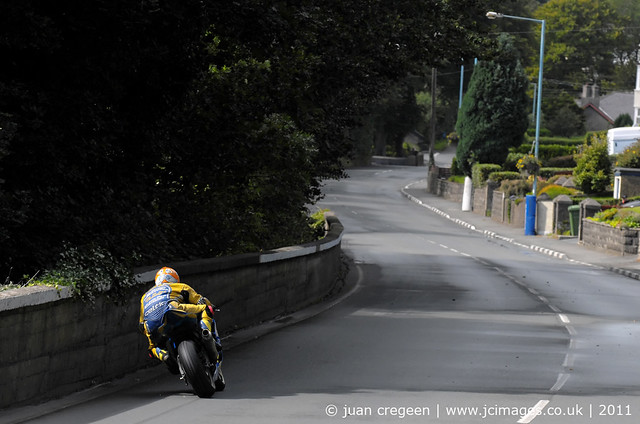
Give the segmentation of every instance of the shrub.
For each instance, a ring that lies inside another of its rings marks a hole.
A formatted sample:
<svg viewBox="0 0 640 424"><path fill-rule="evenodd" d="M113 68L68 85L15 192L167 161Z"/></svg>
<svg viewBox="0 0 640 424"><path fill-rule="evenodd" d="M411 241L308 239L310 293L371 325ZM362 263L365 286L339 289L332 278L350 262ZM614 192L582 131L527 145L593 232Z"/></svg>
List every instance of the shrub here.
<svg viewBox="0 0 640 424"><path fill-rule="evenodd" d="M552 199L560 195L565 195L570 196L575 194L577 190L571 188L565 187L555 184L550 184L542 188L537 195L546 194Z"/></svg>
<svg viewBox="0 0 640 424"><path fill-rule="evenodd" d="M610 208L597 213L591 220L605 223L613 227L620 228L640 228L640 208L623 208L625 209Z"/></svg>
<svg viewBox="0 0 640 424"><path fill-rule="evenodd" d="M543 161L548 161L552 158L562 156L574 155L577 151L577 147L574 145L550 144L542 145L542 143L539 147L538 158ZM516 148L515 151L522 154L528 154L531 150L531 145L523 144Z"/></svg>
<svg viewBox="0 0 640 424"><path fill-rule="evenodd" d="M125 300L127 289L136 285L132 270L131 262L113 257L111 253L99 246L92 245L81 248L65 245L65 250L61 253L58 261L53 269L45 271L41 278L33 279L34 284L39 284L53 286L70 286L74 295L85 301L93 302L98 294L105 293L112 300L117 302Z"/></svg>
<svg viewBox="0 0 640 424"><path fill-rule="evenodd" d="M558 168L552 167L544 167L540 169L540 171L539 175L544 178L550 178L557 175L572 175L574 167L566 167L568 168L562 167Z"/></svg>
<svg viewBox="0 0 640 424"><path fill-rule="evenodd" d="M627 113L622 113L624 114L621 114L615 119L614 124L614 128L625 127L629 127L633 126L633 120L631 116Z"/></svg>
<svg viewBox="0 0 640 424"><path fill-rule="evenodd" d="M527 193L531 191L532 187L530 182L526 180L522 179L516 180L503 180L500 186L499 191L505 193L506 197L515 196L523 196Z"/></svg>
<svg viewBox="0 0 640 424"><path fill-rule="evenodd" d="M522 153L514 152L509 152L506 158L502 168L506 171L517 171L517 169L516 165L518 161L522 156Z"/></svg>
<svg viewBox="0 0 640 424"><path fill-rule="evenodd" d="M493 172L489 174L488 179L496 183L500 183L505 180L515 180L522 179L520 173L511 171L501 171L499 172Z"/></svg>
<svg viewBox="0 0 640 424"><path fill-rule="evenodd" d="M609 159L607 147L606 132L604 137L600 136L592 141L592 145L585 145L582 155L578 159L576 167L574 171L574 180L577 186L586 193L598 193L603 192L609 187L610 181L611 163Z"/></svg>
<svg viewBox="0 0 640 424"><path fill-rule="evenodd" d="M460 175L464 175L463 171L459 168L457 160L458 159L454 156L452 160L451 166L450 171L451 169L451 174L456 176Z"/></svg>
<svg viewBox="0 0 640 424"><path fill-rule="evenodd" d="M552 168L573 168L576 166L576 162L574 154L559 156L550 158L546 161L545 166Z"/></svg>
<svg viewBox="0 0 640 424"><path fill-rule="evenodd" d="M474 187L480 187L489 179L489 175L494 172L497 172L501 170L501 166L494 164L474 164L472 168L472 178Z"/></svg>
<svg viewBox="0 0 640 424"><path fill-rule="evenodd" d="M603 139L606 140L607 136L607 131L605 130L603 131L595 131L589 132L585 135L584 144L588 146L593 144Z"/></svg>
<svg viewBox="0 0 640 424"><path fill-rule="evenodd" d="M616 156L616 161L615 165L619 167L628 168L640 168L640 142L636 142L630 146L621 153Z"/></svg>

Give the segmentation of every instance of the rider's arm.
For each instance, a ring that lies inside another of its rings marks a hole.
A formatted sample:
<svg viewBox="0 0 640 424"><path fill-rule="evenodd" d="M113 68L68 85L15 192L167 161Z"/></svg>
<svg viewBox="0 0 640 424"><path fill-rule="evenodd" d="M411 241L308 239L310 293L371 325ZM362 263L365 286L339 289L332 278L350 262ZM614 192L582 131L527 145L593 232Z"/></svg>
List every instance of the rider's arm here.
<svg viewBox="0 0 640 424"><path fill-rule="evenodd" d="M211 305L211 302L205 297L196 292L193 288L186 284L180 284L179 287L172 287L173 290L179 290L181 299L177 301L180 303L196 305L204 305L205 307Z"/></svg>

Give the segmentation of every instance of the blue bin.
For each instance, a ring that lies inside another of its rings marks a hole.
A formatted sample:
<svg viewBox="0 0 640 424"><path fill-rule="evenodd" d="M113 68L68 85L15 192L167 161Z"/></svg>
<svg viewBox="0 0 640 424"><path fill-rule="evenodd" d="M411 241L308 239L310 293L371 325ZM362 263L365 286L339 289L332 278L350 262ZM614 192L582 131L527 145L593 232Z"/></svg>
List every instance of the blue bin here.
<svg viewBox="0 0 640 424"><path fill-rule="evenodd" d="M537 203L535 195L527 195L525 201L525 235L536 235L535 229L536 219L536 211Z"/></svg>

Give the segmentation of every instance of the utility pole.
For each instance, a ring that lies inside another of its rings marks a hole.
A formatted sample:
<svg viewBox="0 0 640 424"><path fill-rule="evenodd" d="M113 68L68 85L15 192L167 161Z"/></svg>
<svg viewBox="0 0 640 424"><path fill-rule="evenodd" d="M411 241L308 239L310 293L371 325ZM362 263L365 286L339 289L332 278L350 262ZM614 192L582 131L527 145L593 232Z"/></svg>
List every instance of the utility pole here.
<svg viewBox="0 0 640 424"><path fill-rule="evenodd" d="M431 124L430 139L429 156L429 160L428 169L435 165L434 154L434 149L436 133L436 92L437 74L437 70L434 66L432 69L431 88Z"/></svg>

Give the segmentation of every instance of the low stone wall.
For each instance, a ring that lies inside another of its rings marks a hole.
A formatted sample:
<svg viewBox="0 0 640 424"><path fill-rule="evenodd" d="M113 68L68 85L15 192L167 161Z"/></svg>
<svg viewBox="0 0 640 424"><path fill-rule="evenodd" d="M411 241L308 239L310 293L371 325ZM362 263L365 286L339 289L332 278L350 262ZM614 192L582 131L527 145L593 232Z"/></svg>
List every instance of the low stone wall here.
<svg viewBox="0 0 640 424"><path fill-rule="evenodd" d="M615 228L606 224L586 219L582 220L583 230L581 243L585 246L621 255L638 255L639 229L625 229Z"/></svg>
<svg viewBox="0 0 640 424"><path fill-rule="evenodd" d="M513 227L524 228L526 212L526 202L522 199L515 199L513 200L509 199L508 201L510 204L509 208L510 213L509 218L509 225Z"/></svg>
<svg viewBox="0 0 640 424"><path fill-rule="evenodd" d="M151 363L146 354L147 346L146 338L138 332L139 298L151 285L158 266L137 270L141 286L130 293L130 300L119 306L103 298L98 298L92 306L69 296L68 290L57 291L49 288L37 287L0 292L0 372L5 382L0 389L0 409L27 401L32 402L65 395L134 371ZM175 267L183 280L223 309L216 318L221 333L248 326L300 309L325 297L335 286L341 267L341 242L343 227L335 217L328 216L329 232L322 241L267 252L163 265Z"/></svg>
<svg viewBox="0 0 640 424"><path fill-rule="evenodd" d="M445 180L440 180L440 190L439 195L448 200L458 202L462 202L464 190L464 184L457 183Z"/></svg>
<svg viewBox="0 0 640 424"><path fill-rule="evenodd" d="M492 195L493 198L492 201L491 218L495 221L503 223L508 219L506 208L506 202L508 201L504 192L494 191Z"/></svg>
<svg viewBox="0 0 640 424"><path fill-rule="evenodd" d="M479 188L474 189L472 194L473 200L472 211L485 217L491 209L489 207L490 205L488 197L493 194L491 188L487 185Z"/></svg>

